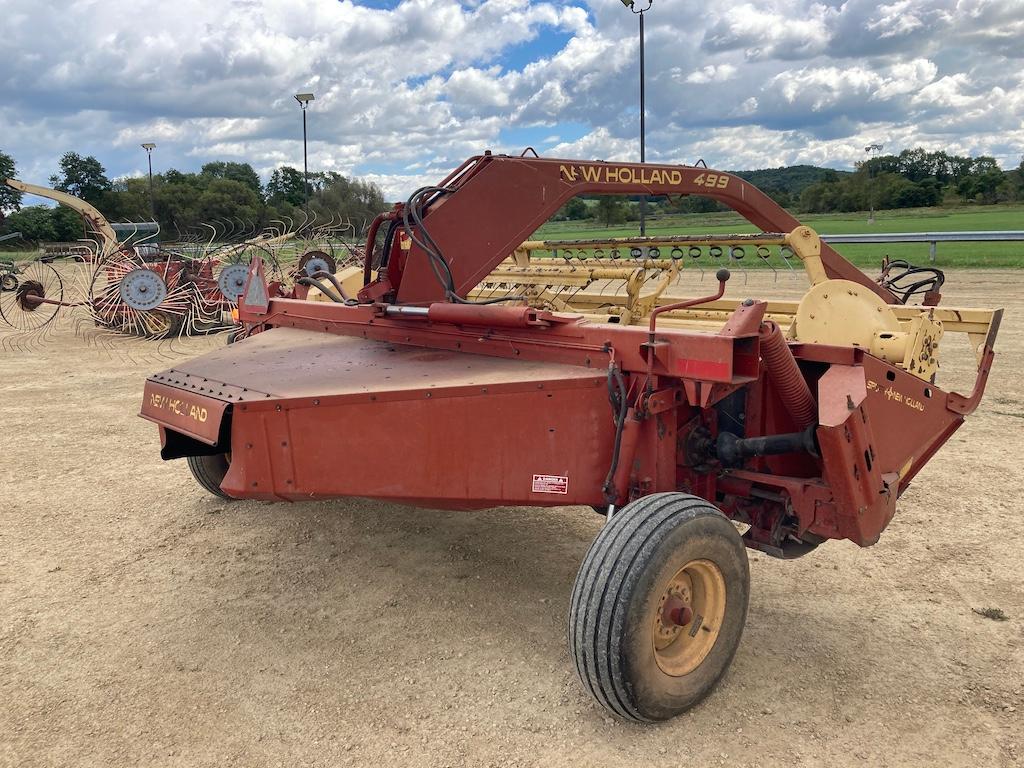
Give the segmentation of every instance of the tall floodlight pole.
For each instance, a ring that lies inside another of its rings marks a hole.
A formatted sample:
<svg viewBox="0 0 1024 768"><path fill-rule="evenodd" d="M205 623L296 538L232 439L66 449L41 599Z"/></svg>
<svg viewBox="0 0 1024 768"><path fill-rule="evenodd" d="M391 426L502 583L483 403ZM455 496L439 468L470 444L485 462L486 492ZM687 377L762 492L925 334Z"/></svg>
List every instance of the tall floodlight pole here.
<svg viewBox="0 0 1024 768"><path fill-rule="evenodd" d="M155 222L155 212L154 197L153 182L152 159L152 152L156 145L155 143L143 143L141 146L147 153L149 173L149 198L151 213L151 220Z"/></svg>
<svg viewBox="0 0 1024 768"><path fill-rule="evenodd" d="M869 203L870 209L868 223L875 224L874 199L875 191L873 181L875 175L873 167L869 164ZM883 149L883 145L878 143L874 143L865 147L865 151L868 156L868 162L870 163L872 153L876 156L880 155Z"/></svg>
<svg viewBox="0 0 1024 768"><path fill-rule="evenodd" d="M635 14L639 16L639 43L640 87L640 160L641 164L645 163L646 157L646 145L645 128L646 122L645 99L645 41L644 14L651 9L654 0L647 0L647 5L639 10L634 0L621 0L621 2ZM640 207L640 236L646 236L646 196L642 196Z"/></svg>
<svg viewBox="0 0 1024 768"><path fill-rule="evenodd" d="M308 208L310 188L309 189L308 166L307 135L307 123L306 112L309 102L315 99L314 93L298 93L294 97L301 107L303 122L303 144L304 166L304 183L305 201L304 208L307 219L309 214Z"/></svg>

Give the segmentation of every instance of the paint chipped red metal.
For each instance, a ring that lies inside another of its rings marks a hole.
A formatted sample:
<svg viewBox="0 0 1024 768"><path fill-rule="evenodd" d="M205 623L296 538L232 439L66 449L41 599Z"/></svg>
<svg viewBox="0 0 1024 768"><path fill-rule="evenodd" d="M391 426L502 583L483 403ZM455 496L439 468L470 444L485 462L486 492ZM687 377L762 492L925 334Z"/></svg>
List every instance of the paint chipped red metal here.
<svg viewBox="0 0 1024 768"><path fill-rule="evenodd" d="M149 380L145 385L142 408L140 414L145 419L172 429L209 445L216 445L223 415L228 406L227 402Z"/></svg>

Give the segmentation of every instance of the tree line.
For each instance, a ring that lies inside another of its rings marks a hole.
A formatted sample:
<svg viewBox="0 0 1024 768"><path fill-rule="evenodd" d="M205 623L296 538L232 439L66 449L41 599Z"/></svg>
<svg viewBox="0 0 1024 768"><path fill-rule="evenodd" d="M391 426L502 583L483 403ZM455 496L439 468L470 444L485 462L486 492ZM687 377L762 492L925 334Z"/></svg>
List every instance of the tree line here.
<svg viewBox="0 0 1024 768"><path fill-rule="evenodd" d="M783 207L802 213L848 212L960 204L967 205L986 205L1005 202L1024 202L1024 157L1017 169L1002 171L992 156L966 157L916 148L895 155L878 156L859 164L852 172L803 165L732 173L755 185ZM573 198L561 208L554 218L558 221L593 220L606 226L619 225L639 219L639 203L636 197L593 197ZM647 201L648 215L707 213L729 210L712 199L695 195L653 198Z"/></svg>
<svg viewBox="0 0 1024 768"><path fill-rule="evenodd" d="M237 222L263 227L276 220L298 224L304 220L305 185L302 171L286 165L275 170L265 186L250 163L223 161L206 163L197 174L169 170L154 176L151 201L148 177L130 177L111 181L101 163L95 158L68 151L60 159L59 172L49 179L51 186L77 196L96 206L111 222L157 220L166 241L206 223ZM1024 200L1024 158L1018 168L1003 172L991 156L968 157L916 148L863 161L853 173L809 166L735 172L768 193L779 205L805 213L847 212L955 204L989 204ZM332 172L310 173L309 212L319 220L342 216L359 228L388 206L378 186ZM77 240L84 235L80 218L67 208L36 205L22 206L22 194L0 185L0 235L20 231L28 241ZM608 227L639 219L638 198L599 196L569 200L556 214L553 220L594 220ZM712 199L693 195L648 200L648 215L713 212L728 210ZM0 179L16 176L16 163L10 155L0 151Z"/></svg>
<svg viewBox="0 0 1024 768"><path fill-rule="evenodd" d="M265 186L250 163L222 161L206 163L197 174L172 169L153 176L151 200L149 177L132 177L110 180L104 167L95 157L66 152L60 160L58 173L48 179L51 187L77 196L96 207L110 222L157 220L164 240L173 240L206 224L225 228L229 222L232 229L242 224L262 228L277 220L296 227L304 221L306 185L302 171L285 165L275 170ZM319 221L347 219L358 229L388 206L376 184L330 172L316 172L309 175L309 216ZM21 193L0 185L0 235L19 231L29 241L71 241L84 237L83 226L79 216L64 206L26 205ZM0 179L17 176L16 162L10 155L0 151Z"/></svg>
<svg viewBox="0 0 1024 768"><path fill-rule="evenodd" d="M878 156L860 163L854 173L841 176L834 172L804 189L799 196L799 211L815 213L864 211L870 208L889 209L936 206L948 203L988 205L1003 202L1024 201L1024 158L1018 168L1005 172L998 165L995 159L989 156L972 157L952 155L942 151L932 152L917 147L894 155Z"/></svg>

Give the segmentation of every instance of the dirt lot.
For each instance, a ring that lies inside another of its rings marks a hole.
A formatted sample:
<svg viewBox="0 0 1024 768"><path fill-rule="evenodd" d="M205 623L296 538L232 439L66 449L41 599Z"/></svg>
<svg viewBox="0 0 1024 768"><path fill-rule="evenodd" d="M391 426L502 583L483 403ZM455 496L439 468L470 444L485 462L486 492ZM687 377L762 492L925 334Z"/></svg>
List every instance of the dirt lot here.
<svg viewBox="0 0 1024 768"><path fill-rule="evenodd" d="M482 513L430 512L359 500L299 505L221 502L200 492L182 462L160 462L154 426L136 417L144 375L169 363L153 358L130 361L86 347L67 330L32 352L0 350L0 765L150 766L191 765L635 766L640 764L827 766L1024 766L1024 559L1021 554L1024 406L1024 300L1019 273L950 273L945 303L1006 306L996 367L984 405L917 479L880 544L866 550L834 541L799 561L779 562L751 552L752 600L746 633L730 673L708 701L674 722L650 728L623 724L604 715L581 691L567 653L564 626L572 580L602 518L576 507L545 511L507 507ZM991 606L1006 611L1008 621L990 620L973 611ZM959 384L968 372L964 363L943 367ZM185 345L198 352L212 340Z"/></svg>

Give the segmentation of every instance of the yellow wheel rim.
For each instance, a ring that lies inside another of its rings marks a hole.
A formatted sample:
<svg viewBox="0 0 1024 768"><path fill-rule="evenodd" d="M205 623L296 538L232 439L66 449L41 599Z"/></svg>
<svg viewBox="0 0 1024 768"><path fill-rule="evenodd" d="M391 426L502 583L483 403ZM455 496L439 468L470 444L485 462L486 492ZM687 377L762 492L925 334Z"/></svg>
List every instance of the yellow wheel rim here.
<svg viewBox="0 0 1024 768"><path fill-rule="evenodd" d="M653 618L653 636L654 656L659 667L665 674L676 677L688 674L697 668L710 652L719 636L726 609L726 589L725 580L718 566L710 560L692 560L678 570L663 590Z"/></svg>
<svg viewBox="0 0 1024 768"><path fill-rule="evenodd" d="M142 313L141 320L146 334L155 337L163 337L169 333L171 329L171 318L163 312L156 311Z"/></svg>

